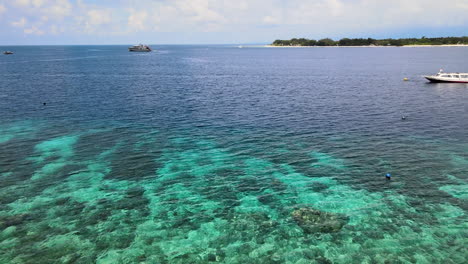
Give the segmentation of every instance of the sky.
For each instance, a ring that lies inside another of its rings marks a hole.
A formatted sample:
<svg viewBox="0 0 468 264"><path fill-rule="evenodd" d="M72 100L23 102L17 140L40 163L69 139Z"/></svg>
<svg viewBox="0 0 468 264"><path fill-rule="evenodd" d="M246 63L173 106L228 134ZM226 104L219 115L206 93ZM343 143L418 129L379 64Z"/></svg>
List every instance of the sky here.
<svg viewBox="0 0 468 264"><path fill-rule="evenodd" d="M282 0L111 0L0 0L0 45L135 44L139 43L156 44L231 44L270 43L276 39L286 39L303 37L311 39L319 39L329 37L337 40L346 37L353 38L362 37L383 38L468 36L468 0Z"/></svg>

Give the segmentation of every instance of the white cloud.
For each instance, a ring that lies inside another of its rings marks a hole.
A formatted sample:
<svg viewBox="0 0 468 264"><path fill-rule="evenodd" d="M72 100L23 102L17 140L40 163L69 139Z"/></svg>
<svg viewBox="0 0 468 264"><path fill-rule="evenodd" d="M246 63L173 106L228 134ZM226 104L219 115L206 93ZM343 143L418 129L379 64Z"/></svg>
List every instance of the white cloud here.
<svg viewBox="0 0 468 264"><path fill-rule="evenodd" d="M269 16L265 16L262 21L264 24L275 25L279 24L280 19L276 18L278 17Z"/></svg>
<svg viewBox="0 0 468 264"><path fill-rule="evenodd" d="M21 28L25 26L27 23L27 19L24 17L23 17L17 21L14 21L10 23L12 26L17 27L21 27Z"/></svg>
<svg viewBox="0 0 468 264"><path fill-rule="evenodd" d="M437 27L462 27L468 25L468 0L445 0L442 5L439 0L290 0L163 0L125 0L103 1L65 0L18 0L4 1L0 0L0 22L12 21L6 24L11 27L26 28L25 34L60 34L64 32L74 35L86 34L101 35L127 35L139 32L173 32L177 35L185 34L195 36L197 32L218 32L230 35L267 36L293 36L301 35L316 38L327 34L331 36L344 35L352 37L363 32L384 32L389 29L422 27L426 28ZM6 17L6 21L1 20Z"/></svg>
<svg viewBox="0 0 468 264"><path fill-rule="evenodd" d="M44 31L43 31L36 26L32 26L32 27L25 29L24 28L24 33L26 34L43 35L44 33Z"/></svg>
<svg viewBox="0 0 468 264"><path fill-rule="evenodd" d="M33 6L37 8L43 6L46 1L47 0L32 0L32 2Z"/></svg>
<svg viewBox="0 0 468 264"><path fill-rule="evenodd" d="M13 5L17 7L15 11L31 17L39 17L43 15L47 15L51 18L61 19L72 14L73 4L68 0L14 0Z"/></svg>
<svg viewBox="0 0 468 264"><path fill-rule="evenodd" d="M92 9L87 12L88 20L89 25L99 25L109 23L111 22L111 12L108 10L102 10Z"/></svg>
<svg viewBox="0 0 468 264"><path fill-rule="evenodd" d="M145 30L147 27L147 22L148 14L145 10L141 11L133 10L133 9L129 12L131 13L128 19L127 25L128 25L130 31L132 32L136 32Z"/></svg>
<svg viewBox="0 0 468 264"><path fill-rule="evenodd" d="M464 0L446 0L441 6L440 1L432 0L394 0L390 1L364 0L347 1L343 0L320 0L312 1L290 0L281 5L267 5L265 0L257 0L265 4L264 13L261 20L264 23L273 23L283 25L303 25L318 26L329 31L356 30L364 31L376 28L409 27L421 26L425 27L442 26L462 26L468 24L468 1Z"/></svg>
<svg viewBox="0 0 468 264"><path fill-rule="evenodd" d="M57 26L55 25L51 25L49 28L49 32L53 35L57 35L59 32L59 30Z"/></svg>
<svg viewBox="0 0 468 264"><path fill-rule="evenodd" d="M31 0L14 0L14 4L21 6L29 6L31 2L29 1Z"/></svg>
<svg viewBox="0 0 468 264"><path fill-rule="evenodd" d="M114 26L122 26L112 20L116 19L113 14L116 9L94 5L88 5L82 2L83 1L78 1L76 5L73 6L73 14L64 21L69 22L65 24L61 24L60 30L57 28L50 29L50 32L55 32L60 33L64 31L62 28L67 27L66 31L76 34L80 34L84 33L89 34L111 34L115 31Z"/></svg>
<svg viewBox="0 0 468 264"><path fill-rule="evenodd" d="M60 19L67 16L71 15L72 11L72 4L67 0L55 0L47 5L46 4L42 10L42 11L50 16Z"/></svg>
<svg viewBox="0 0 468 264"><path fill-rule="evenodd" d="M242 12L247 12L246 7L247 1L241 0L239 4L235 4L231 1L197 0L175 0L171 1L148 1L141 3L146 6L145 11L131 9L127 22L129 29L139 31L187 32L206 32L222 30L228 22L235 23L236 19L230 21L225 16L230 13L238 15Z"/></svg>
<svg viewBox="0 0 468 264"><path fill-rule="evenodd" d="M338 16L343 14L344 13L343 6L344 8L344 4L341 1L337 0L328 0L327 2L327 6L330 10L330 13L334 16Z"/></svg>
<svg viewBox="0 0 468 264"><path fill-rule="evenodd" d="M190 19L197 22L224 22L224 17L219 13L212 8L213 7L220 6L213 1L207 0L184 0L182 1L176 1L176 8L179 10Z"/></svg>

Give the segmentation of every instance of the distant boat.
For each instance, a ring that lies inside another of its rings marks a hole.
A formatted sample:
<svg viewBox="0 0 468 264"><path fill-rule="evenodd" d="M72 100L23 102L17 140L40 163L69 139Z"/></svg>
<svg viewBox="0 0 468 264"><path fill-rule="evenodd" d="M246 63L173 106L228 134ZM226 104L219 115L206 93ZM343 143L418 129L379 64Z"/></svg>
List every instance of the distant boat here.
<svg viewBox="0 0 468 264"><path fill-rule="evenodd" d="M131 47L128 48L130 52L151 52L152 50L149 46L141 44L137 45L135 45Z"/></svg>
<svg viewBox="0 0 468 264"><path fill-rule="evenodd" d="M15 54L11 51L4 51L3 53L4 55L8 55Z"/></svg>
<svg viewBox="0 0 468 264"><path fill-rule="evenodd" d="M433 75L423 76L431 82L440 82L459 83L468 83L468 73L444 73L442 69L435 75Z"/></svg>

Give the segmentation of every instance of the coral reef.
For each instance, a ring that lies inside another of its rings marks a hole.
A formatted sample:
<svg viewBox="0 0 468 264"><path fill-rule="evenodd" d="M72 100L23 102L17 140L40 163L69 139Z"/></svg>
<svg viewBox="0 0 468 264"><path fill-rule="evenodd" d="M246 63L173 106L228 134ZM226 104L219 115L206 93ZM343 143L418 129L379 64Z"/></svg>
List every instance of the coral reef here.
<svg viewBox="0 0 468 264"><path fill-rule="evenodd" d="M294 210L291 214L295 222L307 233L331 233L340 231L344 225L348 222L348 217L333 213L324 212L307 207L303 207Z"/></svg>

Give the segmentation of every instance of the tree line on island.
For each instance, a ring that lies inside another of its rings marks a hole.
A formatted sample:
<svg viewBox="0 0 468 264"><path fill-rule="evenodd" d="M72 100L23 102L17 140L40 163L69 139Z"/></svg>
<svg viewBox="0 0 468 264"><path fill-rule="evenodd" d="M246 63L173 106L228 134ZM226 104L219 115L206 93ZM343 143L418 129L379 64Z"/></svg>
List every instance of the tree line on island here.
<svg viewBox="0 0 468 264"><path fill-rule="evenodd" d="M394 46L417 45L443 45L468 44L468 36L462 37L450 37L428 38L424 37L420 38L408 38L394 39L390 38L386 39L360 38L343 38L337 41L329 38L326 38L318 40L302 38L295 38L288 40L276 40L271 44L274 46Z"/></svg>

